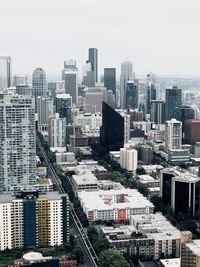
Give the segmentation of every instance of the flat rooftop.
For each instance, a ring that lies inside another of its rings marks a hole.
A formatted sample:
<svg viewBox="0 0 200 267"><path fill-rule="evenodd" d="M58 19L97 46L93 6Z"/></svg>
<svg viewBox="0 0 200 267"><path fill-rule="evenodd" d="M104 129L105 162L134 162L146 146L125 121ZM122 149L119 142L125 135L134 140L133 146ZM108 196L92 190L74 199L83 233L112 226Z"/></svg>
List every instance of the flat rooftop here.
<svg viewBox="0 0 200 267"><path fill-rule="evenodd" d="M84 173L82 173L79 175L72 175L72 179L74 180L77 185L90 184L97 184L98 182L97 178L96 177L92 172L88 171Z"/></svg>
<svg viewBox="0 0 200 267"><path fill-rule="evenodd" d="M156 180L151 176L147 174L143 175L138 175L138 180L141 182L145 183L159 181L157 180Z"/></svg>
<svg viewBox="0 0 200 267"><path fill-rule="evenodd" d="M180 258L175 258L171 259L163 259L159 261L164 265L162 266L169 267L167 266L172 267L180 267L181 265L181 263Z"/></svg>
<svg viewBox="0 0 200 267"><path fill-rule="evenodd" d="M121 189L113 190L114 189L106 191L102 190L90 192L86 192L86 191L79 192L78 197L88 210L110 210L117 209L136 208L145 208L147 207L154 208L154 205L149 201L140 193L135 189ZM122 196L124 202L117 201L117 197L119 200Z"/></svg>
<svg viewBox="0 0 200 267"><path fill-rule="evenodd" d="M186 247L190 249L195 255L200 256L200 239L196 239L196 240L191 241L193 242L185 243Z"/></svg>

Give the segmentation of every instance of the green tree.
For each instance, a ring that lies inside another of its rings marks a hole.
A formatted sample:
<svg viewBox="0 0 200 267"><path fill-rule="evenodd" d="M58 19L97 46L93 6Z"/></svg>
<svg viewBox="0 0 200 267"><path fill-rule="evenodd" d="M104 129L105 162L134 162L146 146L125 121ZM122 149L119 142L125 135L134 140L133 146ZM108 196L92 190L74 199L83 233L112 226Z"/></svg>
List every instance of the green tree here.
<svg viewBox="0 0 200 267"><path fill-rule="evenodd" d="M102 267L128 267L130 266L123 256L119 253L119 251L113 249L109 249L100 253L99 259L100 265Z"/></svg>
<svg viewBox="0 0 200 267"><path fill-rule="evenodd" d="M76 248L75 246L74 253L75 255L78 262L78 263L82 262L84 258L84 254L80 247L78 245Z"/></svg>

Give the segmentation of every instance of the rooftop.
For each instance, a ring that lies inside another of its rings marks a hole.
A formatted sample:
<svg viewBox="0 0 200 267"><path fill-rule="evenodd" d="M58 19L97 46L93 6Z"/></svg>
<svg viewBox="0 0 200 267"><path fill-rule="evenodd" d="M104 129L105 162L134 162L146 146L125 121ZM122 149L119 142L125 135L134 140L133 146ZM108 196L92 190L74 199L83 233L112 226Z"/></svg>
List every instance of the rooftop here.
<svg viewBox="0 0 200 267"><path fill-rule="evenodd" d="M187 248L188 247L195 255L200 256L200 239L195 239L197 240L194 240L191 242L185 244Z"/></svg>
<svg viewBox="0 0 200 267"><path fill-rule="evenodd" d="M78 194L78 196L81 201L85 206L87 208L90 210L112 210L116 208L116 209L137 208L144 208L149 207L153 208L154 206L151 202L147 200L144 196L135 189L121 189L113 190L114 189L106 191L102 190L90 192L83 191ZM119 198L120 200L123 195L123 202L119 200L116 199Z"/></svg>
<svg viewBox="0 0 200 267"><path fill-rule="evenodd" d="M168 267L166 266L173 267L180 267L181 265L180 266L181 261L180 263L180 258L176 258L172 259L163 259L159 261L161 262L163 266Z"/></svg>
<svg viewBox="0 0 200 267"><path fill-rule="evenodd" d="M74 180L77 185L90 184L97 184L98 181L96 177L93 173L88 170L88 171L81 173L78 175L72 175L73 180Z"/></svg>

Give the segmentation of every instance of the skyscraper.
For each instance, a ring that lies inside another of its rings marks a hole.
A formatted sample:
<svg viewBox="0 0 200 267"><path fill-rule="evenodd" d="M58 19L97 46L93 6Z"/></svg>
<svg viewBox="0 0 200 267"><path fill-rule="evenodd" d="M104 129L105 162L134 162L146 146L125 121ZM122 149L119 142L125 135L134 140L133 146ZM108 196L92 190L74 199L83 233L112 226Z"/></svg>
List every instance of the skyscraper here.
<svg viewBox="0 0 200 267"><path fill-rule="evenodd" d="M73 104L77 104L78 98L78 70L76 66L76 61L74 60L69 60L64 62L64 69L62 72L62 78L65 82L65 92L66 94L70 94L72 97L72 102Z"/></svg>
<svg viewBox="0 0 200 267"><path fill-rule="evenodd" d="M37 100L38 118L38 127L39 131L43 132L48 131L48 122L49 116L52 116L53 114L53 98L51 97L38 97Z"/></svg>
<svg viewBox="0 0 200 267"><path fill-rule="evenodd" d="M173 118L173 119L166 121L166 149L181 149L182 141L182 122L178 121L177 120Z"/></svg>
<svg viewBox="0 0 200 267"><path fill-rule="evenodd" d="M46 96L47 90L47 84L46 75L43 69L41 68L37 68L33 71L32 80L32 88L33 96L35 97L35 101L36 111L37 113L37 98L38 96L42 96L42 97Z"/></svg>
<svg viewBox="0 0 200 267"><path fill-rule="evenodd" d="M114 68L104 68L104 85L107 89L108 90L112 90L112 91L115 96L116 92L116 69Z"/></svg>
<svg viewBox="0 0 200 267"><path fill-rule="evenodd" d="M94 71L92 71L92 66L91 62L86 62L86 63L83 68L83 85L90 87L94 87L95 86L95 82Z"/></svg>
<svg viewBox="0 0 200 267"><path fill-rule="evenodd" d="M180 89L176 86L171 86L173 87L166 88L166 120L169 120L174 117L174 112L176 107L181 107L182 105L182 90Z"/></svg>
<svg viewBox="0 0 200 267"><path fill-rule="evenodd" d="M121 67L120 82L120 104L121 108L125 108L125 99L126 91L125 93L127 82L127 81L132 80L133 80L133 69L132 62L128 61L125 61L121 63Z"/></svg>
<svg viewBox="0 0 200 267"><path fill-rule="evenodd" d="M0 56L0 91L11 86L12 85L11 68L11 57L6 56L2 56L1 58Z"/></svg>
<svg viewBox="0 0 200 267"><path fill-rule="evenodd" d="M137 109L139 105L139 88L138 83L135 79L135 81L127 81L127 83L125 93L125 109Z"/></svg>
<svg viewBox="0 0 200 267"><path fill-rule="evenodd" d="M95 82L98 82L98 52L97 48L89 48L88 53L88 57L89 57L88 61L91 63L92 71L94 72Z"/></svg>
<svg viewBox="0 0 200 267"><path fill-rule="evenodd" d="M5 191L12 191L16 189L28 187L36 182L36 170L35 172L36 165L35 160L36 154L36 150L35 121L35 113L34 98L29 96L15 95L4 94L0 94L0 166L0 190Z"/></svg>
<svg viewBox="0 0 200 267"><path fill-rule="evenodd" d="M146 110L146 114L150 114L151 108L151 102L152 100L156 100L157 99L156 96L156 85L153 83L149 82L147 86L147 95Z"/></svg>
<svg viewBox="0 0 200 267"><path fill-rule="evenodd" d="M102 125L100 129L100 141L102 146L109 150L118 150L124 146L124 118L117 112L106 103L104 101L102 104Z"/></svg>
<svg viewBox="0 0 200 267"><path fill-rule="evenodd" d="M57 94L56 97L55 101L56 103L56 113L59 113L60 118L66 118L66 124L71 123L71 115L72 101L72 97L68 94Z"/></svg>
<svg viewBox="0 0 200 267"><path fill-rule="evenodd" d="M151 122L154 122L156 124L164 124L165 122L165 105L164 100L153 100L151 101L150 118Z"/></svg>

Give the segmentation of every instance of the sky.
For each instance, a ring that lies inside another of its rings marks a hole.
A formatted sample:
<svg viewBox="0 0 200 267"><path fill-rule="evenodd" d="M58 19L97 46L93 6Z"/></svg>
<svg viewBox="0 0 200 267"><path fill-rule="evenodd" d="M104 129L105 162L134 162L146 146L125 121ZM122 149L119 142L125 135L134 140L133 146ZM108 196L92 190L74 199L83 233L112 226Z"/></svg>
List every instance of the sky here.
<svg viewBox="0 0 200 267"><path fill-rule="evenodd" d="M152 71L157 74L190 75L200 75L200 0L194 0L0 0L0 56L11 55L13 64L13 74L31 74L36 67L42 67L48 75L61 75L64 60L75 58L81 74L83 65L87 59L89 46L98 48L99 64L99 73L103 74L103 67L116 67L119 74L121 62L127 59L133 62L133 68L136 75L142 75Z"/></svg>

